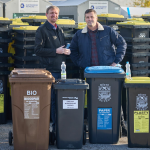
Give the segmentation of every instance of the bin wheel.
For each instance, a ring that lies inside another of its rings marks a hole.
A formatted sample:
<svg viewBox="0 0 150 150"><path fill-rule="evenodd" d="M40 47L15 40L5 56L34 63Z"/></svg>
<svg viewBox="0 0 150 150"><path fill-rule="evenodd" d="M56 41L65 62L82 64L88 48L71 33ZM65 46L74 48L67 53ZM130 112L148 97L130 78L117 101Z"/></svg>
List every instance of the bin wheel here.
<svg viewBox="0 0 150 150"><path fill-rule="evenodd" d="M12 145L12 141L13 137L12 135L12 131L9 131L9 145Z"/></svg>
<svg viewBox="0 0 150 150"><path fill-rule="evenodd" d="M50 133L50 138L49 136L50 141L49 139L50 145L54 145L55 139L56 139L55 134L53 131L51 132Z"/></svg>
<svg viewBox="0 0 150 150"><path fill-rule="evenodd" d="M85 145L86 141L86 132L84 130L83 135L83 145Z"/></svg>

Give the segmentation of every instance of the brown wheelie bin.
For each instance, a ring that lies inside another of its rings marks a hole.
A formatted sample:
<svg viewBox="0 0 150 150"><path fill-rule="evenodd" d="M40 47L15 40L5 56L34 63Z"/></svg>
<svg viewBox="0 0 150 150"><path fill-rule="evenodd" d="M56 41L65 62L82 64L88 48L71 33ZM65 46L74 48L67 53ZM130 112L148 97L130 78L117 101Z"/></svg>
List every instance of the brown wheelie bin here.
<svg viewBox="0 0 150 150"><path fill-rule="evenodd" d="M13 69L9 77L9 81L11 85L12 101L12 107L13 129L13 141L14 149L17 150L47 150L49 145L49 131L50 119L51 87L52 83L56 81L55 80L53 76L52 76L50 72L44 69ZM10 133L9 131L9 143L11 143L12 135L11 131Z"/></svg>

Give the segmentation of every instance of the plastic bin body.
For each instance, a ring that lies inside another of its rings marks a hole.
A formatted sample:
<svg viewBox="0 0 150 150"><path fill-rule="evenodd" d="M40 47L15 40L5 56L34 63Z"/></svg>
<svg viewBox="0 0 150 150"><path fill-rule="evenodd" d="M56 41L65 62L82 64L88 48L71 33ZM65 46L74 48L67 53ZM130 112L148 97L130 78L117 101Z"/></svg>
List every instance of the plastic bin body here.
<svg viewBox="0 0 150 150"><path fill-rule="evenodd" d="M85 93L85 89L89 88L88 87L88 84L79 79L68 79L68 81L66 79L64 83L58 83L54 85L54 88L57 89L57 93L56 116L56 140L57 148L62 149L81 149L82 147L83 140L84 116L84 107ZM71 100L71 103L75 103L71 106L68 106L70 105L65 103L70 103ZM80 83L76 83L77 80L80 81L82 82ZM73 81L73 83L68 83L68 82Z"/></svg>
<svg viewBox="0 0 150 150"><path fill-rule="evenodd" d="M142 37L145 38L149 38L149 28L143 28L145 27L141 28L143 27L139 28L136 28L132 27L134 28L130 27L132 28L124 27L120 27L120 34L124 37L140 38Z"/></svg>
<svg viewBox="0 0 150 150"><path fill-rule="evenodd" d="M15 50L15 55L20 57L25 56L33 56L34 53L35 55L34 50L35 49L21 49L16 47Z"/></svg>
<svg viewBox="0 0 150 150"><path fill-rule="evenodd" d="M128 133L128 147L135 148L146 148L150 147L150 133L149 129L150 121L149 117L150 107L149 101L150 93L149 91L150 87L150 78L148 77L132 77L132 80L134 81L129 81L125 80L125 84L127 96L127 115Z"/></svg>
<svg viewBox="0 0 150 150"><path fill-rule="evenodd" d="M51 74L51 73L43 69L14 69L9 77L9 80L11 84L12 106L13 129L13 133L14 147L15 150L47 150L49 145L49 134L50 112L50 107L51 89L51 85L53 81L54 83L54 79Z"/></svg>
<svg viewBox="0 0 150 150"><path fill-rule="evenodd" d="M84 76L88 84L89 84L89 89L87 92L87 99L88 117L89 137L89 142L93 144L115 144L118 142L119 138L121 110L121 91L122 87L123 79L125 76L124 72L120 74L112 73L86 73L85 71Z"/></svg>
<svg viewBox="0 0 150 150"><path fill-rule="evenodd" d="M7 94L7 82L8 78L7 73L6 75L4 71L0 71L0 124L5 124L7 121L6 111L7 109L6 110L7 106L6 108L7 104L7 97L8 99Z"/></svg>

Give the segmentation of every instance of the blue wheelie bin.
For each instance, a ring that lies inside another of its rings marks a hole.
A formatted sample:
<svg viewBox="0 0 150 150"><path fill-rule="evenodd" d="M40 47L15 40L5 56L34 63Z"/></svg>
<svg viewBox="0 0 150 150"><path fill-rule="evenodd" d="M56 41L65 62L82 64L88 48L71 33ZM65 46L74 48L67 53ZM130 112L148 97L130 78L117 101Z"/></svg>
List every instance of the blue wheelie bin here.
<svg viewBox="0 0 150 150"><path fill-rule="evenodd" d="M115 144L118 142L119 138L121 111L121 94L122 84L125 77L125 75L124 70L118 67L106 66L95 66L93 67L89 67L85 68L84 72L84 76L86 79L86 81L89 85L89 90L87 90L87 99L88 119L89 135L89 139L90 143L95 144Z"/></svg>

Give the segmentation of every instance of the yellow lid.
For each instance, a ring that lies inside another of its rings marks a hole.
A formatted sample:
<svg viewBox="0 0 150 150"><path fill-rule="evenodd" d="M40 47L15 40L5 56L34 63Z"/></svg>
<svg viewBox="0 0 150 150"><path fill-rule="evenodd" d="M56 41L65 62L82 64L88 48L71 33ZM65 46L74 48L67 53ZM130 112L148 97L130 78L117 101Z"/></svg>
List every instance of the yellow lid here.
<svg viewBox="0 0 150 150"><path fill-rule="evenodd" d="M85 22L79 22L78 25L78 27L74 29L82 29L88 24Z"/></svg>
<svg viewBox="0 0 150 150"><path fill-rule="evenodd" d="M22 18L16 18L14 19L10 19L11 21L19 23L23 23L21 19Z"/></svg>
<svg viewBox="0 0 150 150"><path fill-rule="evenodd" d="M150 11L149 14L142 14L142 16L150 16Z"/></svg>
<svg viewBox="0 0 150 150"><path fill-rule="evenodd" d="M126 20L131 21L135 21L133 20L138 21L144 21L144 19L142 18L129 18Z"/></svg>
<svg viewBox="0 0 150 150"><path fill-rule="evenodd" d="M126 83L145 83L143 84L148 83L150 83L150 77L132 77L132 81L131 79L127 79L126 77L125 82Z"/></svg>
<svg viewBox="0 0 150 150"><path fill-rule="evenodd" d="M25 26L30 24L26 22L25 23L21 22L23 23L20 23L13 21L13 23L9 25L25 25Z"/></svg>
<svg viewBox="0 0 150 150"><path fill-rule="evenodd" d="M87 23L85 22L80 22L79 21L78 26L83 25L87 25Z"/></svg>
<svg viewBox="0 0 150 150"><path fill-rule="evenodd" d="M0 20L11 21L9 20L11 19L7 18L0 17Z"/></svg>
<svg viewBox="0 0 150 150"><path fill-rule="evenodd" d="M23 17L20 19L47 19L47 17L45 16L31 16L27 17Z"/></svg>
<svg viewBox="0 0 150 150"><path fill-rule="evenodd" d="M20 21L19 19L17 20L13 19L15 20L11 19L12 20L12 24L9 25L28 25L30 24L26 22L22 22L20 18Z"/></svg>
<svg viewBox="0 0 150 150"><path fill-rule="evenodd" d="M37 30L39 26L22 26L20 27L13 27L13 30Z"/></svg>
<svg viewBox="0 0 150 150"><path fill-rule="evenodd" d="M96 16L101 17L107 17L120 18L124 18L124 16L123 15L115 14L101 14Z"/></svg>
<svg viewBox="0 0 150 150"><path fill-rule="evenodd" d="M62 24L71 25L75 25L75 21L70 19L58 19L56 22L56 24Z"/></svg>
<svg viewBox="0 0 150 150"><path fill-rule="evenodd" d="M128 21L122 22L118 22L115 24L122 25L150 25L150 22L140 21L138 21L134 20L136 21Z"/></svg>

